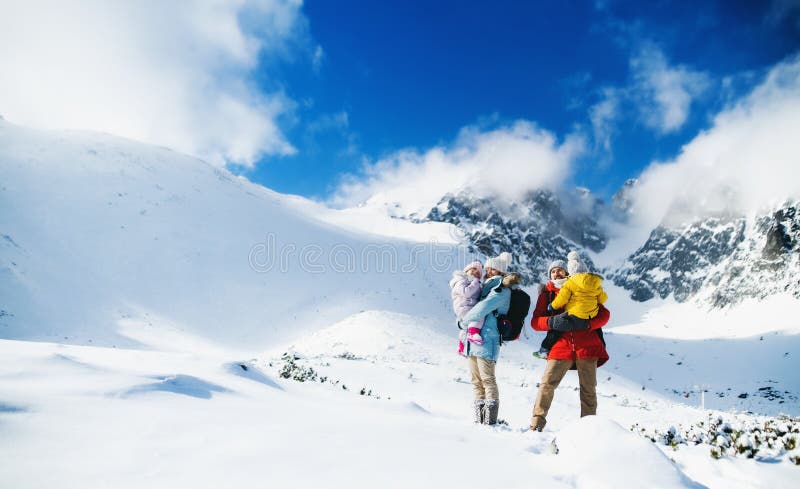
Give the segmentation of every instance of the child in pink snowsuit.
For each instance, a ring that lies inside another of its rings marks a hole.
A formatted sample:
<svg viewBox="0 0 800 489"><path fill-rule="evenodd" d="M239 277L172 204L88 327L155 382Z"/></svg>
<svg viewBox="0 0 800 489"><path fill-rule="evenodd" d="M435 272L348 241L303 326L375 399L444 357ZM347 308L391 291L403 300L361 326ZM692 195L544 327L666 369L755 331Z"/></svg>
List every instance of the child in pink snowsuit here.
<svg viewBox="0 0 800 489"><path fill-rule="evenodd" d="M478 260L467 265L463 271L455 271L450 282L452 303L455 314L460 322L466 313L471 310L480 299L482 288L481 278L483 271L482 265ZM462 331L459 337L459 353L462 353L464 348L464 340L480 345L484 343L480 333L484 321L474 321L465 325L459 324L460 327L466 329L466 334Z"/></svg>

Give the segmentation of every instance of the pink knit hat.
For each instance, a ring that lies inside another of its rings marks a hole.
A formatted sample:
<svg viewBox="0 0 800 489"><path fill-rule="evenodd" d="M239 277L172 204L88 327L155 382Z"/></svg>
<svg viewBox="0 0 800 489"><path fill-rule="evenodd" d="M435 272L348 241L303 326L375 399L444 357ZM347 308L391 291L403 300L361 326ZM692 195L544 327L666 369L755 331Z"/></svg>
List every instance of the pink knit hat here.
<svg viewBox="0 0 800 489"><path fill-rule="evenodd" d="M483 276L483 267L480 261L474 261L470 263L462 270L465 272L472 268L476 268L481 276L482 274Z"/></svg>

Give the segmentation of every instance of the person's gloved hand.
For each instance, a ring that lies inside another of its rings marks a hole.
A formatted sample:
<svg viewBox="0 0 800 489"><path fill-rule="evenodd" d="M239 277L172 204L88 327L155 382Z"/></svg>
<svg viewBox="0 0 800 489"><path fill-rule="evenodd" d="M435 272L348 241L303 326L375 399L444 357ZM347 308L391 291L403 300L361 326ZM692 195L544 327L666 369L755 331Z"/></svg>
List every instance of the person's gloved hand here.
<svg viewBox="0 0 800 489"><path fill-rule="evenodd" d="M506 275L502 280L502 285L505 287L510 288L515 285L521 284L521 276L518 274L513 272Z"/></svg>
<svg viewBox="0 0 800 489"><path fill-rule="evenodd" d="M551 316L547 318L547 324L549 329L557 331L564 331L561 328L563 324L563 318L564 314L559 315Z"/></svg>
<svg viewBox="0 0 800 489"><path fill-rule="evenodd" d="M589 320L576 317L566 313L563 313L558 315L549 317L547 322L550 329L557 331L577 331L589 329Z"/></svg>
<svg viewBox="0 0 800 489"><path fill-rule="evenodd" d="M552 313L554 310L551 303L548 303L547 308L547 312Z"/></svg>

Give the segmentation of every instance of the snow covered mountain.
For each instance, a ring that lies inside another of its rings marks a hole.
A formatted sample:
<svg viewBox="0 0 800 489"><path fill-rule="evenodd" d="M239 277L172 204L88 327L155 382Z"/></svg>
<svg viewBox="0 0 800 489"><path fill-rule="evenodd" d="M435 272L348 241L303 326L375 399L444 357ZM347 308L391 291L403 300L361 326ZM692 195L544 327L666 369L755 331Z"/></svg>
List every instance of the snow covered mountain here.
<svg viewBox="0 0 800 489"><path fill-rule="evenodd" d="M579 419L578 381L571 373L563 380L543 434L525 430L545 363L531 357L542 336L531 332L503 348L497 371L504 424L491 429L470 423L471 389L467 365L455 352L455 334L447 284L451 272L473 256L458 241L470 237L475 251L491 255L512 246L534 259L518 262L531 283L540 280L547 258L539 250L582 248L590 255L611 243L595 216L605 210L590 194L533 193L522 202L498 208L497 202L450 195L422 223L390 218L368 208L335 211L305 199L281 195L184 155L103 134L35 131L0 121L0 428L0 485L22 489L44 487L249 487L255 485L305 487L527 487L533 479L545 487L624 487L631 480L652 487L778 487L793 478L800 452L790 447L800 423L778 415L800 413L800 382L794 365L800 330L784 303L760 302L748 311L739 306L735 320L723 313L665 308L658 298L636 304L611 282L613 320L605 336L612 359L598 372L599 417ZM788 209L765 225L765 240L774 256L797 245L796 217ZM517 461L499 472L461 469L478 452L492 466ZM769 444L748 439L747 427L776 427ZM724 458L717 462L708 457L712 445ZM618 470L621 458L631 467Z"/></svg>
<svg viewBox="0 0 800 489"><path fill-rule="evenodd" d="M789 293L800 299L800 257L798 253L800 226L797 201L788 201L771 211L746 217L726 215L701 219L679 225L660 225L652 231L646 241L630 253L622 263L593 263L592 256L610 246L618 245L610 237L613 232L609 222L619 227L634 209L628 194L637 180L629 180L607 205L583 189L577 189L574 195L559 195L547 190L534 191L521 201L506 202L501 199L473 198L465 190L456 195L448 194L422 220L451 223L459 229L462 240L476 252L492 257L503 251L515 252L515 265L529 285L543 280L548 262L557 257L565 257L569 250L580 249L591 267L600 271L629 293L635 301L672 297L678 302L694 300L716 307L724 307L749 298L762 299L774 293Z"/></svg>
<svg viewBox="0 0 800 489"><path fill-rule="evenodd" d="M708 218L671 228L660 226L651 233L646 243L633 253L624 265L612 271L610 276L616 284L630 291L633 299L643 301L656 297L665 298L671 295L679 302L694 298L719 308L737 303L746 298L762 299L771 295L788 293L800 299L800 214L798 201L788 201L772 211L748 217L725 216Z"/></svg>
<svg viewBox="0 0 800 489"><path fill-rule="evenodd" d="M389 218L360 214L354 218L302 199L278 194L191 157L112 136L79 132L50 132L27 129L0 120L0 334L4 338L48 340L81 344L129 345L142 340L143 331L180 331L226 344L267 345L367 309L403 310L401 297L413 297L424 314L439 314L441 324L450 324L449 309L432 284L447 281L450 271L429 266L426 239L440 235L439 244L454 252L445 224L415 225L419 238L396 227L384 224ZM380 234L393 227L394 237Z"/></svg>
<svg viewBox="0 0 800 489"><path fill-rule="evenodd" d="M462 191L456 195L448 194L426 215L424 220L449 223L455 225L473 250L486 256L496 256L503 251L514 252L514 269L522 275L525 283L532 284L540 283L544 279L548 263L558 257L564 257L572 249L585 249L597 252L603 249L607 242L606 233L596 218L604 209L604 204L585 189L578 189L571 195L560 195L548 190L531 191L523 200L507 202L502 199L472 197L468 191ZM587 256L587 262L593 266L591 259Z"/></svg>

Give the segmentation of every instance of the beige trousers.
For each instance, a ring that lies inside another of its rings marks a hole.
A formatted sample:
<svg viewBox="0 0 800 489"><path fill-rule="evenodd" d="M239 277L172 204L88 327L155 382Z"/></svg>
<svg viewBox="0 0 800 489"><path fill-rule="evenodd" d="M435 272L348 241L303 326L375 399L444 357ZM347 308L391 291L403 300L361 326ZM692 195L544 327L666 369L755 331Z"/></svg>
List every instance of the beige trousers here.
<svg viewBox="0 0 800 489"><path fill-rule="evenodd" d="M589 415L595 415L597 407L596 384L597 359L577 359L576 361L568 360L548 360L540 385L535 405L533 411L533 420L532 425L537 425L537 417L544 421L551 406L555 390L568 370L575 364L578 374L580 389L581 417Z"/></svg>
<svg viewBox="0 0 800 489"><path fill-rule="evenodd" d="M469 356L468 359L475 398L476 400L487 399L499 400L499 393L495 377L495 370L496 362L490 361L479 357Z"/></svg>

